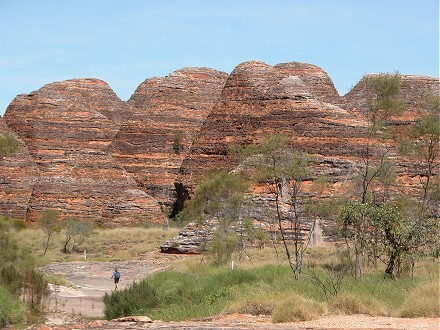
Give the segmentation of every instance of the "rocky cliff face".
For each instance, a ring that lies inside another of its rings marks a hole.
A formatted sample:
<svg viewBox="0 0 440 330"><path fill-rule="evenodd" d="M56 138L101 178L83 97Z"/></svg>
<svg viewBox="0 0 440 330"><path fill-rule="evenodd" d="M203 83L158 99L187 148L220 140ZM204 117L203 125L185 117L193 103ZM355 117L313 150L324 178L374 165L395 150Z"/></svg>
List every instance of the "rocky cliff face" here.
<svg viewBox="0 0 440 330"><path fill-rule="evenodd" d="M22 143L17 156L0 160L0 214L15 218L24 218L30 221L37 219L45 209L58 209L64 217L76 217L111 226L138 224L147 221L162 222L164 217L177 212L194 189L198 178L205 170L217 168L233 170L243 166L231 153L234 146L257 142L270 133L282 133L289 137L288 142L293 149L306 152L313 156L313 176L325 175L331 178L332 187L327 194L350 189L354 173L361 166L365 143L365 121L363 116L365 97L362 81L347 95L340 97L328 75L320 68L309 64L294 62L271 66L255 60L238 65L230 75L209 68L185 68L174 72L163 78L151 78L144 81L127 102L121 101L105 82L95 79L77 79L49 84L32 93L18 96L12 101L0 123L0 135L10 129ZM414 76L403 76L402 90L408 101L409 112L398 120L414 120L424 93L438 90L439 78ZM260 188L254 186L254 198L263 208L268 199ZM402 163L399 170L403 177L407 166ZM259 217L258 209L253 216Z"/></svg>
<svg viewBox="0 0 440 330"><path fill-rule="evenodd" d="M401 93L406 102L406 108L404 113L400 116L395 116L394 121L399 122L406 122L414 120L420 116L420 109L422 109L426 97L430 95L440 95L439 78L434 77L411 75L401 75ZM364 80L370 76L369 74L356 84L351 91L342 97L342 103L346 109L355 110L365 113L367 104L367 93L368 91Z"/></svg>
<svg viewBox="0 0 440 330"><path fill-rule="evenodd" d="M198 134L199 130L221 93L228 74L207 68L186 68L174 72L163 78L153 78L145 80L138 88L127 103L133 114L129 121L124 122L111 145L111 154L134 178L139 186L157 199L168 213L175 200L175 187L176 177L183 161L187 156L193 141Z"/></svg>
<svg viewBox="0 0 440 330"><path fill-rule="evenodd" d="M29 180L32 190L27 203L20 207L26 207L26 219L32 221L39 217L45 209L58 209L64 216L93 220L102 224L139 223L141 217L161 221L163 217L157 202L138 187L135 181L111 155L108 150L112 140L119 130L119 113L124 113L124 105L104 82L92 79L82 79L50 84L31 94L17 96L9 106L4 118L8 125L25 143L39 175ZM113 122L107 115L117 119Z"/></svg>
<svg viewBox="0 0 440 330"><path fill-rule="evenodd" d="M27 214L27 210L32 193L34 184L38 181L40 174L36 165L23 141L20 141L20 146L19 151L14 157L6 157L0 160L0 214L12 218L21 219L25 219ZM0 137L11 132L11 130L0 116ZM19 138L15 135L18 140Z"/></svg>
<svg viewBox="0 0 440 330"><path fill-rule="evenodd" d="M276 133L282 133L289 137L289 143L296 151L303 151L320 157L320 170L323 174L344 176L350 168L356 167L360 153L359 148L363 146L365 122L343 109L321 100L335 98L335 90L329 78L321 72L319 76L313 71L313 77L304 80L296 76L291 76L292 72L289 68L302 68L294 64L285 64L273 67L261 62L253 61L240 64L229 76L220 99L207 119L191 150L191 154L184 161L179 179L182 184L191 187L202 172L211 168L221 168L232 170L237 164L229 151L234 145L245 144L261 140L265 136ZM312 92L318 87L317 77L321 78L324 89L317 98ZM342 167L345 172L341 172Z"/></svg>

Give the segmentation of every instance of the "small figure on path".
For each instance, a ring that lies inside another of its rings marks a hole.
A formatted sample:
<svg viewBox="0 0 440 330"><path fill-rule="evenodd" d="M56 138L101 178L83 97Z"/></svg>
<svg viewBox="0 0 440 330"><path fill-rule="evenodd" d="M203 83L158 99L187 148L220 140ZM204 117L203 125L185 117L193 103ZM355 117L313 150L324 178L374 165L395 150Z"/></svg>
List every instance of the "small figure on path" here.
<svg viewBox="0 0 440 330"><path fill-rule="evenodd" d="M115 287L114 291L116 291L118 287L118 283L121 276L121 273L117 270L119 269L115 269L114 273L113 271L112 279L114 279Z"/></svg>

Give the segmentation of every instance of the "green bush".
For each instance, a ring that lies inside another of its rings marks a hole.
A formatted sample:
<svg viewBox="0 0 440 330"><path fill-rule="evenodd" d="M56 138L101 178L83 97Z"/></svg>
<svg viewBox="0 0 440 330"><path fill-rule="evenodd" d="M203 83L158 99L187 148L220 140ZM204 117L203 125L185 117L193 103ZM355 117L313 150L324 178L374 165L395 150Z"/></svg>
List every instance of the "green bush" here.
<svg viewBox="0 0 440 330"><path fill-rule="evenodd" d="M382 274L365 274L363 281L348 277L341 290L332 300L326 301L322 291L312 278L304 276L300 281L296 281L288 266L267 265L250 269L236 268L232 270L227 268L218 268L199 264L186 273L169 270L156 273L125 291L115 292L105 297L105 314L107 319L127 315L139 314L166 321L178 321L192 318L213 316L223 313L242 313L271 315L273 322L288 322L318 318L328 310L333 313L346 314L364 313L369 315L418 316L438 316L438 304L434 303L438 296L438 275L438 265L433 266L425 265L421 266L419 272L421 276L417 278L402 277L395 280L384 278ZM416 301L420 308L409 308L412 301ZM409 291L410 295L404 300Z"/></svg>
<svg viewBox="0 0 440 330"><path fill-rule="evenodd" d="M227 264L231 259L231 257L236 250L239 242L239 236L235 233L230 233L226 234L223 230L219 229L212 235L212 239L207 243L207 249L206 254L212 265L217 266L223 266Z"/></svg>
<svg viewBox="0 0 440 330"><path fill-rule="evenodd" d="M35 270L35 261L28 248L24 248L18 241L13 230L13 223L3 218L0 222L0 285L4 290L8 290L9 294L24 302L30 313L37 316L42 312L43 300L49 293L47 282L44 278L43 275Z"/></svg>
<svg viewBox="0 0 440 330"><path fill-rule="evenodd" d="M183 320L188 318L208 316L220 313L223 309L227 301L231 299L231 288L254 281L256 278L251 271L210 268L201 267L196 273L186 274L175 271L165 271L157 273L123 291L113 293L104 297L105 309L105 317L109 319L125 315L142 314L153 318L165 320Z"/></svg>
<svg viewBox="0 0 440 330"><path fill-rule="evenodd" d="M3 157L8 157L13 156L17 153L20 146L20 144L16 137L11 133L7 133L4 135L0 135L0 159L1 161Z"/></svg>
<svg viewBox="0 0 440 330"><path fill-rule="evenodd" d="M126 290L109 294L106 293L103 299L105 306L104 312L106 319L112 319L124 316L137 315L143 315L150 308L154 308L158 303L158 299L155 291L145 279L138 283L134 283Z"/></svg>
<svg viewBox="0 0 440 330"><path fill-rule="evenodd" d="M25 316L26 314L24 306L19 302L17 297L4 287L0 286L0 328L6 327L6 326L25 322L26 318Z"/></svg>

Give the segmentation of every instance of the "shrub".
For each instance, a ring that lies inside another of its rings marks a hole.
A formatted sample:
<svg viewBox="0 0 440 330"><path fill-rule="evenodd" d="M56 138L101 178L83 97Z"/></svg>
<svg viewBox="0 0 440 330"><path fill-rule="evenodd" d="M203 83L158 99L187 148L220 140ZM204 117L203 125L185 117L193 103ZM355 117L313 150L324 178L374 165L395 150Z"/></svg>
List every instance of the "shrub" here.
<svg viewBox="0 0 440 330"><path fill-rule="evenodd" d="M3 157L8 157L13 156L18 152L20 145L20 144L16 137L11 133L7 133L4 135L0 136L0 159L1 161Z"/></svg>
<svg viewBox="0 0 440 330"><path fill-rule="evenodd" d="M290 295L287 299L283 300L278 304L275 307L272 314L272 322L276 323L280 323L302 321L307 321L317 319L321 317L325 312L325 305L308 298L306 298L300 295Z"/></svg>
<svg viewBox="0 0 440 330"><path fill-rule="evenodd" d="M42 308L43 300L49 293L47 283L42 274L34 270L35 262L29 250L21 246L11 229L13 224L4 221L0 221L0 285L11 294L25 302L31 313L36 314L40 313Z"/></svg>
<svg viewBox="0 0 440 330"><path fill-rule="evenodd" d="M21 323L25 321L25 309L22 304L18 301L17 297L4 287L0 286L0 329L7 326L13 324Z"/></svg>
<svg viewBox="0 0 440 330"><path fill-rule="evenodd" d="M232 254L236 251L239 241L239 236L235 233L226 233L220 229L214 233L212 238L207 244L207 249L206 253L212 265L217 266L223 266L227 264L231 259Z"/></svg>
<svg viewBox="0 0 440 330"><path fill-rule="evenodd" d="M218 314L223 310L226 302L232 298L231 289L255 281L256 277L251 271L201 267L195 272L191 274L174 271L165 271L157 273L123 291L113 293L104 297L105 309L105 315L107 319L128 315L139 314L163 320L181 320L189 318L208 316Z"/></svg>
<svg viewBox="0 0 440 330"><path fill-rule="evenodd" d="M104 312L105 316L108 320L124 316L137 315L141 315L145 314L146 309L154 307L159 303L159 301L155 291L146 279L145 279L140 282L132 284L128 289L110 294L106 293L103 299L105 306Z"/></svg>
<svg viewBox="0 0 440 330"><path fill-rule="evenodd" d="M365 296L355 295L351 293L344 292L335 297L330 303L330 308L333 313L340 314L345 314L349 315L354 314L366 314L372 316L383 316L387 315L387 310L386 305L382 302L370 296Z"/></svg>

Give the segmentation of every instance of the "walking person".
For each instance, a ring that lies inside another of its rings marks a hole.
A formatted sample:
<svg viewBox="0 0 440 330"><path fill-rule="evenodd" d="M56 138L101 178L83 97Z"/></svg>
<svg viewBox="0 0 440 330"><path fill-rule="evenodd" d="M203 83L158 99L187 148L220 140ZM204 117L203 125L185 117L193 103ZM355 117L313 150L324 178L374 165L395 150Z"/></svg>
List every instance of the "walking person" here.
<svg viewBox="0 0 440 330"><path fill-rule="evenodd" d="M114 279L114 282L115 286L114 290L115 292L118 288L118 284L121 276L121 273L117 270L119 269L115 269L114 273L113 271L112 279Z"/></svg>

